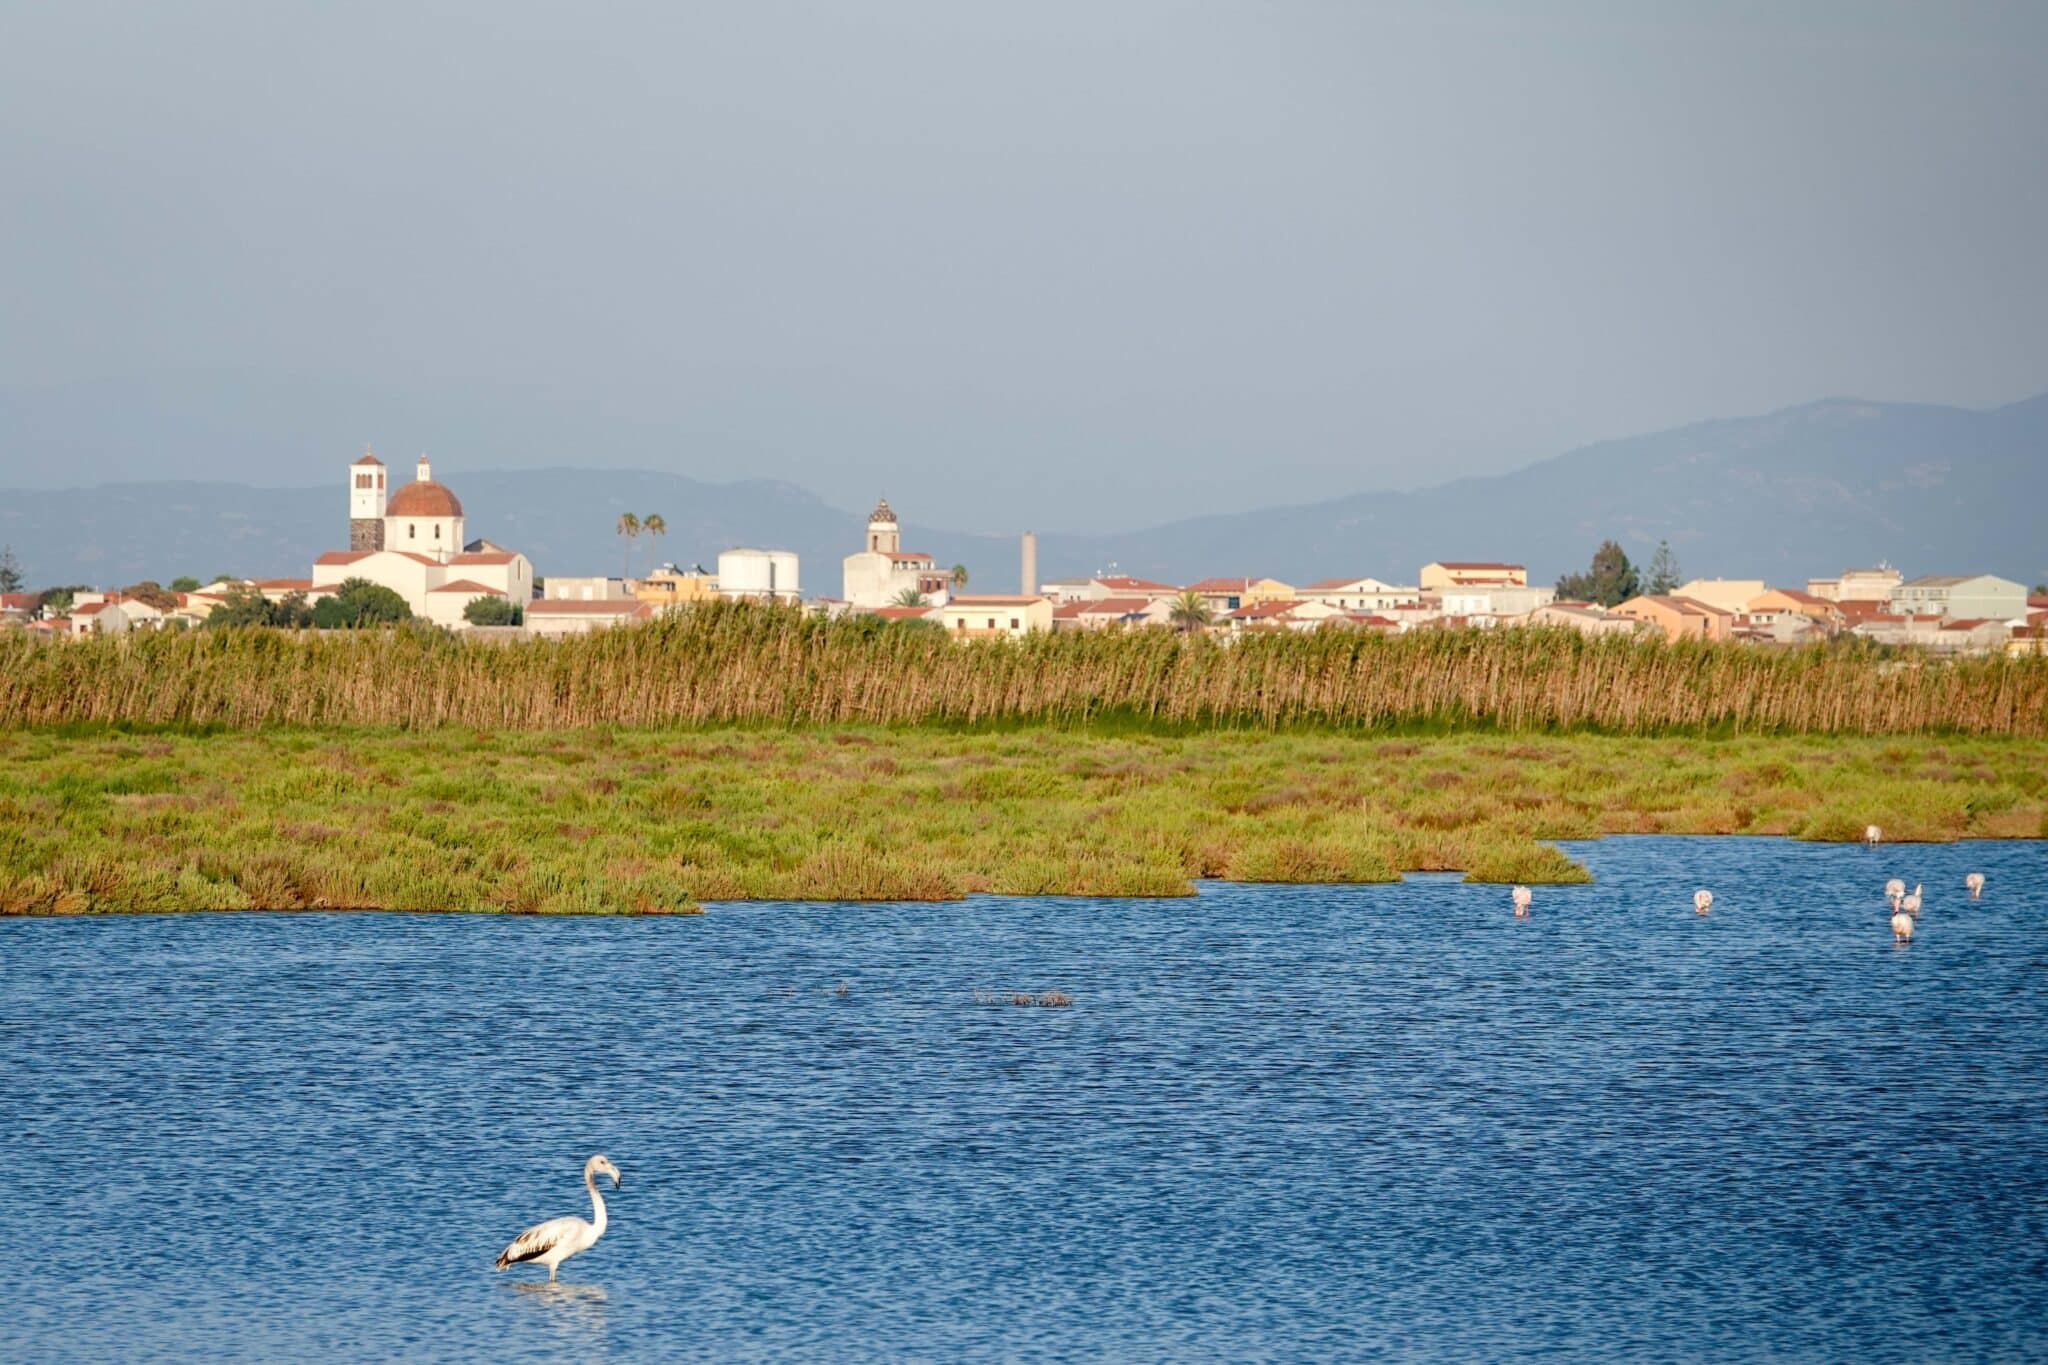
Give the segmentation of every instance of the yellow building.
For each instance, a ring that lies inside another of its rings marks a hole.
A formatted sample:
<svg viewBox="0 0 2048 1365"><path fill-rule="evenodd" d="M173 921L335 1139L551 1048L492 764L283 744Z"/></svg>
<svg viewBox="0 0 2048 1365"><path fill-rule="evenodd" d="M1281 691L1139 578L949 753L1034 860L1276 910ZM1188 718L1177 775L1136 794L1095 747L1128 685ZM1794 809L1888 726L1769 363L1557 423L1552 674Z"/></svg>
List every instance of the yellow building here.
<svg viewBox="0 0 2048 1365"><path fill-rule="evenodd" d="M1288 602L1300 600L1299 593L1294 586L1273 578L1261 578L1249 582L1243 594L1241 607L1267 602Z"/></svg>
<svg viewBox="0 0 2048 1365"><path fill-rule="evenodd" d="M718 578L698 567L687 571L665 568L633 583L632 594L635 600L663 607L708 600L718 596Z"/></svg>
<svg viewBox="0 0 2048 1365"><path fill-rule="evenodd" d="M1485 561L1438 561L1422 566L1418 575L1419 590L1425 593L1440 593L1461 588L1515 588L1528 586L1526 569L1522 565Z"/></svg>

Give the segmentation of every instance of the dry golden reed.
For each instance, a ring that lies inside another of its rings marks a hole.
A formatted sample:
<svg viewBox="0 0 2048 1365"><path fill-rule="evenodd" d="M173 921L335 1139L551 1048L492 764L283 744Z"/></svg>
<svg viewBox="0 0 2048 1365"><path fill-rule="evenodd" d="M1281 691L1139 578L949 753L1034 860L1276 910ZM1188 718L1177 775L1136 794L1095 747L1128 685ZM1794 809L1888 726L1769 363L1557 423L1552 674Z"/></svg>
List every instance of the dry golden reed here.
<svg viewBox="0 0 2048 1365"><path fill-rule="evenodd" d="M1795 650L1613 638L1594 641L1560 630L1429 631L1388 638L1355 631L1262 634L1230 643L1163 632L1079 633L963 643L867 618L831 620L741 603L716 603L650 624L553 641L487 642L413 630L344 632L196 631L38 643L17 632L0 640L0 726L15 728L81 722L228 727L351 725L547 729L725 724L1081 722L1109 715L1173 724L1378 726L1481 723L1511 730L1593 728L1626 735L1697 729L1743 733L1872 735L1926 733L2029 737L2048 735L2048 658L1935 659L1843 645Z"/></svg>

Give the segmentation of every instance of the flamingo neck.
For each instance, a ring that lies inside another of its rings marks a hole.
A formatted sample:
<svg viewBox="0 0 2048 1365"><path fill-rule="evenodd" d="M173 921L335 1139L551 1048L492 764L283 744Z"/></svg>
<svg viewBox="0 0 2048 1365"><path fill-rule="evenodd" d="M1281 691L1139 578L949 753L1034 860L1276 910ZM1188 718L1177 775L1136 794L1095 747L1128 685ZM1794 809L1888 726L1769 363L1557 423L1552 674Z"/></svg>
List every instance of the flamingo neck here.
<svg viewBox="0 0 2048 1365"><path fill-rule="evenodd" d="M607 1224L607 1214L606 1207L597 1187L595 1172L586 1173L586 1187L593 1203L593 1239L604 1232Z"/></svg>

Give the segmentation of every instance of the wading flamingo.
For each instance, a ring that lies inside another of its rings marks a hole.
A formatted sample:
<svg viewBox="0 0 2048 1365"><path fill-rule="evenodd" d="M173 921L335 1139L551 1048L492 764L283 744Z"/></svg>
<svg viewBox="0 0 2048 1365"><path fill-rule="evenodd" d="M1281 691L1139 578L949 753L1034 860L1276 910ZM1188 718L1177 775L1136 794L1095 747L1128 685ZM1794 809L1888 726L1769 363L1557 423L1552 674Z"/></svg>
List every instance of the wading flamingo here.
<svg viewBox="0 0 2048 1365"><path fill-rule="evenodd" d="M1527 886L1518 885L1512 889L1511 899L1516 917L1527 917L1532 899L1532 893Z"/></svg>
<svg viewBox="0 0 2048 1365"><path fill-rule="evenodd" d="M1888 880L1885 886L1885 894L1893 909L1898 910L1900 901L1905 893L1905 885L1901 878L1893 878Z"/></svg>
<svg viewBox="0 0 2048 1365"><path fill-rule="evenodd" d="M1702 915L1709 913L1714 898L1710 890L1700 889L1694 893L1693 904L1696 913Z"/></svg>
<svg viewBox="0 0 2048 1365"><path fill-rule="evenodd" d="M1905 943L1910 941L1914 932L1914 921L1911 915L1907 914L1903 909L1894 913L1891 918L1891 926L1896 943Z"/></svg>
<svg viewBox="0 0 2048 1365"><path fill-rule="evenodd" d="M1916 884L1914 890L1900 900L1900 909L1909 915L1917 917L1920 911L1922 903L1922 888L1921 884Z"/></svg>
<svg viewBox="0 0 2048 1365"><path fill-rule="evenodd" d="M592 1246L603 1234L607 1225L606 1207L597 1189L596 1175L609 1175L616 1190L621 1184L620 1174L608 1158L601 1154L590 1157L584 1169L584 1182L593 1204L593 1222L571 1215L553 1219L528 1229L513 1240L497 1258L495 1265L499 1270L516 1263L537 1262L547 1267L549 1282L555 1282L558 1264L567 1258Z"/></svg>
<svg viewBox="0 0 2048 1365"><path fill-rule="evenodd" d="M1980 898L1985 882L1985 876L1980 872L1970 872L1965 879L1965 885L1973 900Z"/></svg>
<svg viewBox="0 0 2048 1365"><path fill-rule="evenodd" d="M1881 828L1874 824L1865 826L1864 839L1868 846L1874 847L1881 841L1882 835Z"/></svg>

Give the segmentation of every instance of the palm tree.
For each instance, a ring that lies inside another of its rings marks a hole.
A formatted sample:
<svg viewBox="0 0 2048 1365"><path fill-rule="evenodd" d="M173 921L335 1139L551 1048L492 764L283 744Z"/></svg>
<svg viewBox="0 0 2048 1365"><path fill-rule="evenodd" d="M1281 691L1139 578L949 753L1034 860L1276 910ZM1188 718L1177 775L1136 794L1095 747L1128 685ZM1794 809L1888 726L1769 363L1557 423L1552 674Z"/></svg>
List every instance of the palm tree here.
<svg viewBox="0 0 2048 1365"><path fill-rule="evenodd" d="M950 570L948 577L952 590L957 593L966 586L969 581L969 572L965 565L956 563Z"/></svg>
<svg viewBox="0 0 2048 1365"><path fill-rule="evenodd" d="M1211 623L1212 613L1205 599L1198 593L1192 590L1184 590L1175 601L1169 616L1170 623L1185 634L1205 628Z"/></svg>
<svg viewBox="0 0 2048 1365"><path fill-rule="evenodd" d="M621 515L616 525L616 533L627 541L623 564L623 575L630 578L630 554L633 541L637 539L642 529L639 518L634 514L628 512Z"/></svg>
<svg viewBox="0 0 2048 1365"><path fill-rule="evenodd" d="M900 591L892 601L892 605L904 607L926 607L930 605L928 597L922 592L916 588L906 587Z"/></svg>
<svg viewBox="0 0 2048 1365"><path fill-rule="evenodd" d="M641 520L641 530L650 537L649 573L652 573L655 559L658 549L658 539L666 533L665 519L658 513L648 515Z"/></svg>

